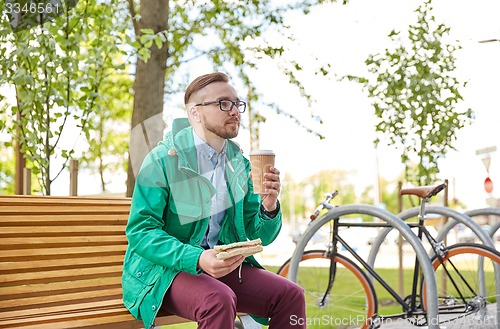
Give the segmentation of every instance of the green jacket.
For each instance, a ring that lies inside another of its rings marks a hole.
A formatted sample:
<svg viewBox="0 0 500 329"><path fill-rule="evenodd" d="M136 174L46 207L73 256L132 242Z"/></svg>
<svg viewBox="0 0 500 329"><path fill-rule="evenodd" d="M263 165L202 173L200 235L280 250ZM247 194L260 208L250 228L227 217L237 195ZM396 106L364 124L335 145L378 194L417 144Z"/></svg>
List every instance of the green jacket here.
<svg viewBox="0 0 500 329"><path fill-rule="evenodd" d="M124 304L137 319L142 319L146 329L151 326L162 303L163 297L177 274L182 271L198 275L197 264L203 249L200 245L208 226L210 210L210 201L216 190L209 180L197 173L197 155L193 140L192 129L187 119L176 119L173 124L173 128L158 145L146 156L137 178L126 232L128 245L124 260L122 280ZM250 167L249 161L241 154L241 150L235 143L228 141L226 148L227 162L225 167L229 194L228 206L218 239L224 244L251 239L261 238L263 245L268 245L275 239L281 228L281 212L272 220L260 212L261 199L259 195L253 193L253 186L249 177ZM252 256L244 260L254 266L260 266Z"/></svg>

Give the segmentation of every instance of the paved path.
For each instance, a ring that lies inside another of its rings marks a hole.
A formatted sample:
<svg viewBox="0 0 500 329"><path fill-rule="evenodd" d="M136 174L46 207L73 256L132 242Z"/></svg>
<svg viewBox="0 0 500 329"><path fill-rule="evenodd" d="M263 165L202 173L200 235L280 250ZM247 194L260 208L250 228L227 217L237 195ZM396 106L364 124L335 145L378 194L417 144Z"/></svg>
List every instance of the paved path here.
<svg viewBox="0 0 500 329"><path fill-rule="evenodd" d="M495 329L500 328L500 323L498 323L496 316L496 312L495 305L489 305L487 311L490 316L480 323L475 322L474 319L466 318L458 319L453 322L450 322L441 324L440 329L447 329L470 328ZM401 319L392 323L386 323L381 326L381 329L404 329L408 328L421 329L427 329L427 326L421 327L414 326L406 320ZM471 322L474 322L473 326Z"/></svg>

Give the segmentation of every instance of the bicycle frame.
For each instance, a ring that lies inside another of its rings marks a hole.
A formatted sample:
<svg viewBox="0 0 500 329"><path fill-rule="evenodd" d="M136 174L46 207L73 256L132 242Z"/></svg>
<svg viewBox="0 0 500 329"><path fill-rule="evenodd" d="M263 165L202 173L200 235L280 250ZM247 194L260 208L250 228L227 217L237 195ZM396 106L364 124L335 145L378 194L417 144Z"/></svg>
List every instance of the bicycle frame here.
<svg viewBox="0 0 500 329"><path fill-rule="evenodd" d="M394 314L387 316L379 316L380 320L405 317L424 316L428 313L417 305L417 293L421 287L419 286L421 275L418 257L415 257L415 263L413 275L412 290L409 301L401 296L376 272L374 268L357 253L339 234L339 228L344 227L393 227L386 223L342 223L339 218L333 218L330 222L330 230L331 242L327 247L327 256L331 261L329 281L325 292L320 302L320 306L324 304L334 284L336 271L334 259L338 252L338 244L340 243L365 269L398 303L403 309L403 313ZM431 245L434 253L440 262L443 263L443 256L446 252L446 248L442 242L437 242L424 225L425 215L425 205L431 197L422 199L417 223L406 223L409 227L418 229L417 236L420 241L425 237ZM466 300L458 288L457 284L449 274L448 269L443 267L445 273L451 280L451 284L457 289L460 299ZM326 203L321 206L330 209L335 208ZM454 310L451 308L445 313L452 314ZM473 290L465 281L468 289ZM450 265L456 270L455 266L451 263Z"/></svg>
<svg viewBox="0 0 500 329"><path fill-rule="evenodd" d="M331 245L328 246L328 257L333 261L334 257L338 254L338 242L349 252L349 254L353 257L364 267L366 271L382 285L387 291L403 308L403 313L393 315L384 317L380 317L381 319L398 318L405 315L425 315L426 313L422 311L419 312L416 306L416 300L412 300L411 303L407 303L374 269L339 235L339 228L344 227L390 227L390 225L382 223L341 223L339 218L336 218L331 221L333 224L331 235ZM332 289L335 277L335 269L330 268L330 280L322 300L324 302ZM414 288L416 291L417 287Z"/></svg>

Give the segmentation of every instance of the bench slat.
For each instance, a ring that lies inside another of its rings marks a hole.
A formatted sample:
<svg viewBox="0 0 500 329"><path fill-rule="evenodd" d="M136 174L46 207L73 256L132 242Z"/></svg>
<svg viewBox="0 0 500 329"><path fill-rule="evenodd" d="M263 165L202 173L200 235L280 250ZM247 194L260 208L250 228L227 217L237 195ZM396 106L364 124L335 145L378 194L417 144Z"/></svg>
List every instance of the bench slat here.
<svg viewBox="0 0 500 329"><path fill-rule="evenodd" d="M91 224L100 225L108 223L110 224L123 225L125 228L128 218L128 210L127 213L119 214L94 214L90 216L87 214L79 214L63 215L65 220L60 220L59 216L52 215L31 214L29 216L19 216L19 214L9 215L1 214L0 227L13 226L40 226L55 225L59 226L63 225L72 226L87 225Z"/></svg>
<svg viewBox="0 0 500 329"><path fill-rule="evenodd" d="M122 264L123 260L123 255L115 255L117 256L97 257L73 258L73 257L66 259L36 261L24 262L4 262L0 263L0 276L5 275L30 271L35 271L44 269L47 270L61 270L69 267L82 266L92 266L108 264L111 265L115 265Z"/></svg>
<svg viewBox="0 0 500 329"><path fill-rule="evenodd" d="M78 294L78 293L90 290L101 290L107 287L113 288L119 286L121 287L121 277L110 277L106 278L101 278L97 280L83 280L68 282L57 282L49 284L36 284L7 287L0 287L0 301L12 299L15 299L31 297L45 297L53 294L68 293Z"/></svg>
<svg viewBox="0 0 500 329"><path fill-rule="evenodd" d="M35 237L3 238L0 244L0 250L17 249L46 248L80 246L85 246L92 245L96 246L109 245L120 245L127 244L127 240L124 234L119 235L103 236L79 236L77 237L71 236L63 238L59 237Z"/></svg>
<svg viewBox="0 0 500 329"><path fill-rule="evenodd" d="M125 245L120 245L118 246L100 246L99 248L91 247L62 248L40 249L32 249L10 250L0 250L0 262L24 261L58 259L67 259L73 257L94 257L109 256L124 255L126 247Z"/></svg>
<svg viewBox="0 0 500 329"><path fill-rule="evenodd" d="M134 319L124 306L122 299L121 278L123 259L127 244L125 232L131 202L131 198L96 198L29 196L0 196L0 329L8 328L43 329L81 328L92 329L136 329L144 327L142 321ZM162 313L156 319L157 325L164 325L187 322L187 320L176 316Z"/></svg>
<svg viewBox="0 0 500 329"><path fill-rule="evenodd" d="M18 285L32 283L45 283L76 280L89 279L98 279L104 277L117 276L121 276L122 269L122 265L118 265L112 266L90 268L71 269L55 271L40 271L29 273L12 274L7 276L0 277L0 285L8 284L13 285Z"/></svg>
<svg viewBox="0 0 500 329"><path fill-rule="evenodd" d="M84 323L102 323L107 316L114 316L121 315L122 320L136 320L127 311L123 306L121 299L115 299L111 300L58 306L40 308L38 314L33 314L32 310L16 310L6 313L0 313L0 328L15 328L18 326L29 328L35 328L37 324L44 324L49 323L53 325L52 328L64 328L64 326L59 326L61 321L65 321L69 323L75 322L78 320L84 320ZM47 325L41 328L49 328Z"/></svg>
<svg viewBox="0 0 500 329"><path fill-rule="evenodd" d="M49 315L70 313L79 312L94 312L100 309L109 310L119 309L123 304L121 298L116 298L108 300L93 302L72 303L67 305L50 306L43 308L43 312L38 313L43 314ZM0 313L0 321L4 321L6 319L10 319L24 317L28 318L38 316L33 314L32 310L16 310L6 313ZM124 307L123 310L127 310Z"/></svg>
<svg viewBox="0 0 500 329"><path fill-rule="evenodd" d="M117 235L125 235L125 229L123 226L115 225L102 225L100 226L51 226L43 227L45 226L35 227L5 227L0 230L0 238L31 237L49 236L58 237L79 236L84 235L88 236Z"/></svg>
<svg viewBox="0 0 500 329"><path fill-rule="evenodd" d="M76 205L64 207L54 207L53 205L41 204L34 205L17 205L9 206L8 209L1 208L0 214L54 214L58 215L66 214L70 215L75 214L115 214L126 213L122 206L110 206L106 205L94 206L89 206L85 205L81 206Z"/></svg>
<svg viewBox="0 0 500 329"><path fill-rule="evenodd" d="M119 285L112 288L106 287L106 289L95 289L95 287L88 287L93 290L81 291L76 294L71 291L60 291L56 294L53 294L46 296L42 299L38 296L29 297L3 301L0 300L0 312L9 312L16 310L30 308L39 308L44 305L50 304L55 305L59 303L66 304L73 302L78 303L82 300L104 300L112 298L121 298L122 292L121 286Z"/></svg>
<svg viewBox="0 0 500 329"><path fill-rule="evenodd" d="M91 324L91 328L111 328L109 322L124 321L132 322L130 328L143 328L143 323L134 319L132 315L123 307L123 303L121 299L111 299L109 300L62 306L46 307L38 314L34 315L27 310L12 311L7 314L0 313L0 328L66 328L85 327ZM155 321L157 325L163 325L186 322L188 320L179 317L163 313ZM47 326L47 322L54 326ZM107 323L107 319L112 320Z"/></svg>
<svg viewBox="0 0 500 329"><path fill-rule="evenodd" d="M32 323L3 326L0 321L0 329L64 329L68 328L81 329L136 329L143 328L144 326L141 320L136 320L129 314L121 314L117 315L109 314L100 314L98 318L73 318L49 322L45 319L45 323L40 323L36 324ZM166 325L184 323L189 321L178 316L171 315L157 317L155 323L162 326Z"/></svg>
<svg viewBox="0 0 500 329"><path fill-rule="evenodd" d="M106 205L115 207L122 206L130 206L131 198L117 198L85 197L68 197L48 196L26 195L0 195L0 207L6 205L10 207L18 205L47 205L47 204L60 206L87 205L94 207L95 206Z"/></svg>

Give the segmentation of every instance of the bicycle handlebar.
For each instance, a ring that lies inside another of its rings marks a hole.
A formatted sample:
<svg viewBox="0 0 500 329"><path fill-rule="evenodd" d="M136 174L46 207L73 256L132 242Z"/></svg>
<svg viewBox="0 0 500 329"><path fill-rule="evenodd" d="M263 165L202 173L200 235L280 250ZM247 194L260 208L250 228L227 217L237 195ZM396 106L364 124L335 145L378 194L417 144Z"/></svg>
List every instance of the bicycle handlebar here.
<svg viewBox="0 0 500 329"><path fill-rule="evenodd" d="M336 190L331 193L327 193L323 196L325 196L325 200L321 202L315 210L310 216L311 221L312 220L315 220L321 211L322 210L327 207L327 206L332 199L336 196L338 195L338 191Z"/></svg>

